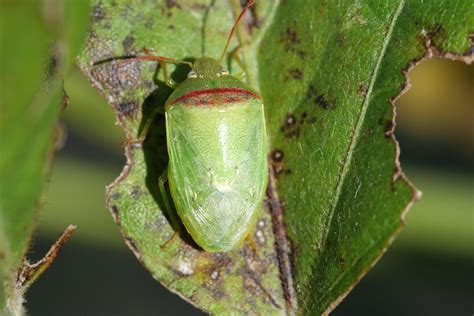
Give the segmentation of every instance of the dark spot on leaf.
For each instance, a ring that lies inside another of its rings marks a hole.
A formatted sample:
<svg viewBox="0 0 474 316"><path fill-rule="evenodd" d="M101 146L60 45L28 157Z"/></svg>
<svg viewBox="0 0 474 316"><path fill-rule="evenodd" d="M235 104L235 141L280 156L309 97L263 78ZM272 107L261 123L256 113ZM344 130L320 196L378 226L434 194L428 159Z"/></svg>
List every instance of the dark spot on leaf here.
<svg viewBox="0 0 474 316"><path fill-rule="evenodd" d="M176 29L175 28L174 25L171 24L167 26L167 29L172 30Z"/></svg>
<svg viewBox="0 0 474 316"><path fill-rule="evenodd" d="M344 46L345 45L347 41L347 37L343 34L340 34L336 36L336 41L340 46ZM339 49L342 49L342 47L339 47Z"/></svg>
<svg viewBox="0 0 474 316"><path fill-rule="evenodd" d="M432 38L444 32L444 29L442 25L438 23L437 23L430 27L427 35Z"/></svg>
<svg viewBox="0 0 474 316"><path fill-rule="evenodd" d="M122 116L130 118L135 118L138 108L138 106L136 102L134 101L129 101L131 102L127 102L121 103L119 104L114 107Z"/></svg>
<svg viewBox="0 0 474 316"><path fill-rule="evenodd" d="M207 290L212 292L213 296L220 299L226 296L226 294L223 285L223 281L221 275L221 273L217 270L213 270L210 274L210 278L209 278L204 282L203 282L201 286Z"/></svg>
<svg viewBox="0 0 474 316"><path fill-rule="evenodd" d="M289 70L289 73L294 79L299 80L303 78L303 71L301 69L297 68L293 68Z"/></svg>
<svg viewBox="0 0 474 316"><path fill-rule="evenodd" d="M272 161L276 162L280 162L283 160L284 154L282 150L277 149L273 151L272 150L271 155Z"/></svg>
<svg viewBox="0 0 474 316"><path fill-rule="evenodd" d="M313 84L310 84L307 92L306 95L307 100L320 107L321 108L326 110L331 108L335 108L335 106L328 102L324 95L319 93L318 92L316 88Z"/></svg>
<svg viewBox="0 0 474 316"><path fill-rule="evenodd" d="M357 94L362 97L365 97L367 93L368 89L368 86L366 84L362 83L363 84L360 84L357 90Z"/></svg>
<svg viewBox="0 0 474 316"><path fill-rule="evenodd" d="M48 61L46 72L46 80L51 80L58 72L61 65L61 56L59 51L57 50L53 50L53 52Z"/></svg>
<svg viewBox="0 0 474 316"><path fill-rule="evenodd" d="M302 59L305 59L307 54L304 50L299 47L301 43L301 39L300 39L296 30L296 28L292 27L288 27L285 31L283 35L281 36L280 40L283 44L284 50L288 52L291 52L297 55Z"/></svg>
<svg viewBox="0 0 474 316"><path fill-rule="evenodd" d="M129 237L125 237L125 240L127 244L137 256L141 256L141 254L137 246L133 240L133 239Z"/></svg>
<svg viewBox="0 0 474 316"><path fill-rule="evenodd" d="M279 165L274 166L275 173L278 175L282 174L289 175L292 173L291 169L282 167L284 166L283 164L279 164Z"/></svg>
<svg viewBox="0 0 474 316"><path fill-rule="evenodd" d="M116 223L119 223L120 219L120 216L118 208L116 205L111 205L110 208L112 215Z"/></svg>
<svg viewBox="0 0 474 316"><path fill-rule="evenodd" d="M294 115L290 113L288 114L287 115L285 121L285 126L289 128L294 127L292 126L296 125L297 121Z"/></svg>
<svg viewBox="0 0 474 316"><path fill-rule="evenodd" d="M301 41L298 37L297 31L293 28L289 27L286 29L286 33L285 42L289 45L300 44L301 42Z"/></svg>
<svg viewBox="0 0 474 316"><path fill-rule="evenodd" d="M105 18L105 10L100 5L96 5L93 9L92 18L94 22L98 22Z"/></svg>
<svg viewBox="0 0 474 316"><path fill-rule="evenodd" d="M177 9L181 8L181 5L175 1L173 0L166 0L166 5L168 9L170 9L174 7L179 8Z"/></svg>
<svg viewBox="0 0 474 316"><path fill-rule="evenodd" d="M378 121L379 124L384 128L384 132L385 138L389 138L393 132L394 127L394 123L392 119L388 119L384 116L382 116Z"/></svg>
<svg viewBox="0 0 474 316"><path fill-rule="evenodd" d="M284 156L284 152L278 149L277 149L273 151L272 151L270 155L270 163L277 176L281 174L285 174L287 175L291 174L291 169L287 168L283 162Z"/></svg>
<svg viewBox="0 0 474 316"><path fill-rule="evenodd" d="M69 104L70 99L63 87L62 92L62 101L60 106L60 110L61 112L65 110Z"/></svg>
<svg viewBox="0 0 474 316"><path fill-rule="evenodd" d="M474 33L469 33L471 34L467 34L469 35L467 36L470 41L471 44L469 48L466 53L466 55L469 55L474 54Z"/></svg>
<svg viewBox="0 0 474 316"><path fill-rule="evenodd" d="M126 53L126 54L130 54L132 51L132 46L135 40L134 36L128 35L124 40L122 43L123 46Z"/></svg>
<svg viewBox="0 0 474 316"><path fill-rule="evenodd" d="M384 134L386 138L389 138L393 132L394 126L394 124L392 120L387 120L385 124Z"/></svg>
<svg viewBox="0 0 474 316"><path fill-rule="evenodd" d="M470 55L474 54L474 45L471 45L467 51L468 52L465 54Z"/></svg>
<svg viewBox="0 0 474 316"><path fill-rule="evenodd" d="M297 125L297 120L293 114L289 113L288 113L285 119L283 124L280 129L284 134L286 137L291 138L295 138L299 137L300 133L300 128L298 124Z"/></svg>
<svg viewBox="0 0 474 316"><path fill-rule="evenodd" d="M111 197L113 200L117 200L121 196L119 192L114 192L111 196Z"/></svg>
<svg viewBox="0 0 474 316"><path fill-rule="evenodd" d="M136 198L140 197L141 193L142 193L139 187L138 186L134 186L131 192L130 193L131 196L136 199Z"/></svg>
<svg viewBox="0 0 474 316"><path fill-rule="evenodd" d="M340 257L338 261L339 266L340 266L342 269L345 263L345 261L343 257Z"/></svg>
<svg viewBox="0 0 474 316"><path fill-rule="evenodd" d="M149 18L146 20L145 27L150 29L153 28L154 23L154 19L150 18Z"/></svg>
<svg viewBox="0 0 474 316"><path fill-rule="evenodd" d="M323 95L319 95L316 99L316 100L318 104L321 108L326 110L330 108L331 106L325 99Z"/></svg>

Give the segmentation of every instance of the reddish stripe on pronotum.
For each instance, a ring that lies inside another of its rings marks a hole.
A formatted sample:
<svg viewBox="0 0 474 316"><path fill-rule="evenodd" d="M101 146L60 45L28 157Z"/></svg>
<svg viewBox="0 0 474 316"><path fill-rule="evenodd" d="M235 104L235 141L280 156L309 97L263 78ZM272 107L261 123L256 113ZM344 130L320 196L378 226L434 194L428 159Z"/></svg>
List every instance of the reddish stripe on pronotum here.
<svg viewBox="0 0 474 316"><path fill-rule="evenodd" d="M228 103L229 101L238 102L244 99L243 96L249 97L253 97L257 99L261 99L261 96L251 91L245 89L239 88L228 87L224 88L203 89L195 91L190 92L177 98L168 104L168 106L178 103L182 103L196 105L211 105L221 103Z"/></svg>

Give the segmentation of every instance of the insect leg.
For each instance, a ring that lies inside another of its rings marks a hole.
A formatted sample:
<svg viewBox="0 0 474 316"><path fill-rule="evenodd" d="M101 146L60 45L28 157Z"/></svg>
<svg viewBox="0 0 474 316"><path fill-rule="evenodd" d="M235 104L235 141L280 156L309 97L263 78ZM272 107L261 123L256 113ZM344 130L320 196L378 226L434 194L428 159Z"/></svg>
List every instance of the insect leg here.
<svg viewBox="0 0 474 316"><path fill-rule="evenodd" d="M165 206L167 213L171 213L171 208L168 197L167 192L165 186L165 184L168 180L168 168L166 168L160 176L158 180L159 184L159 188L163 202ZM176 223L171 223L174 224Z"/></svg>
<svg viewBox="0 0 474 316"><path fill-rule="evenodd" d="M168 168L166 168L160 176L158 180L159 184L159 188L166 211L169 219L171 223L172 227L176 229L171 238L166 241L165 243L160 246L163 250L167 248L168 245L178 237L180 230L180 223L178 219L173 215L176 215L172 211L167 192L164 184L168 181Z"/></svg>
<svg viewBox="0 0 474 316"><path fill-rule="evenodd" d="M162 56L158 56L153 54L150 54L148 49L144 49L145 55L136 57L128 58L119 62L118 65L123 65L131 62L138 61L157 61L160 63L160 67L163 69L163 73L165 82L169 87L174 88L176 87L176 83L169 77L166 65L167 62L178 64L186 64L193 68L193 64L188 61L179 60Z"/></svg>
<svg viewBox="0 0 474 316"><path fill-rule="evenodd" d="M230 57L233 60L237 63L242 70L242 71L236 74L233 75L242 81L245 78L246 74L246 65L242 59L241 60L240 54L248 45L245 44L238 47L234 50L231 52Z"/></svg>
<svg viewBox="0 0 474 316"><path fill-rule="evenodd" d="M157 114L163 114L166 112L165 111L163 107L156 107L150 115L140 132L136 141L142 142L145 140L148 133L150 127L153 121Z"/></svg>
<svg viewBox="0 0 474 316"><path fill-rule="evenodd" d="M166 61L160 61L160 67L163 71L163 75L166 85L171 88L176 88L176 82L173 80L171 78L168 73Z"/></svg>

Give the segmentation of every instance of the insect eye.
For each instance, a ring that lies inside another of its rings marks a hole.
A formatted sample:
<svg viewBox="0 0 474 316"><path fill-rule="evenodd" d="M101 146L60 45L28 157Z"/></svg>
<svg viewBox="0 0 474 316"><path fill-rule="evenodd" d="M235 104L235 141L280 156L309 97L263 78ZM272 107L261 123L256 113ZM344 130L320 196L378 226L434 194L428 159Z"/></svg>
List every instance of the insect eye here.
<svg viewBox="0 0 474 316"><path fill-rule="evenodd" d="M222 68L220 72L220 75L229 75L229 71L227 69L223 68Z"/></svg>
<svg viewBox="0 0 474 316"><path fill-rule="evenodd" d="M190 71L187 76L189 78L197 78L197 75L195 71Z"/></svg>

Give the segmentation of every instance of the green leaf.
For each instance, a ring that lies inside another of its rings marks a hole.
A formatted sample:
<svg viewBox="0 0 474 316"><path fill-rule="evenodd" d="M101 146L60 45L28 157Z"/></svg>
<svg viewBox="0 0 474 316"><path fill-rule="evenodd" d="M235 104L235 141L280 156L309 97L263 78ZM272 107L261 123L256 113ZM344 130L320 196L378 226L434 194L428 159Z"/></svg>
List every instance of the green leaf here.
<svg viewBox="0 0 474 316"><path fill-rule="evenodd" d="M189 235L171 240L174 232L162 207L157 179L166 166L167 158L163 116L156 117L145 142L141 145L131 141L125 147L128 162L119 178L107 188L108 205L128 245L154 278L193 304L210 313L265 314L327 314L347 293L381 256L402 226L404 214L420 194L403 176L398 161L398 149L393 136L393 102L406 85L404 71L414 61L433 56L468 59L455 54L467 54L469 47L468 31L473 29L474 5L466 1L438 1L427 4L401 1L386 3L302 0L298 1L258 1L243 21L237 33L240 41L251 40L244 48L243 58L250 82L261 91L264 98L271 149L272 168L264 212L248 242L240 249L226 253L207 253L194 247ZM178 59L192 60L202 55L218 58L238 9L238 1L163 1L141 4L125 1L96 1L93 24L87 45L80 58L80 67L114 110L128 140L134 140L153 109L162 106L171 92L163 83L162 74L155 63L118 63L121 58L140 53L143 48L154 49L157 54ZM171 65L173 80L183 81L189 68ZM228 58L226 63L234 74L240 68ZM232 47L239 46L235 38Z"/></svg>
<svg viewBox="0 0 474 316"><path fill-rule="evenodd" d="M56 29L63 23L57 16L58 12L50 7L51 3L36 2L32 3L8 1L2 4L0 33L2 50L0 74L2 91L0 95L1 112L0 119L0 134L2 146L0 150L0 276L2 283L2 291L0 309L15 315L23 313L22 300L23 292L49 264L55 253L47 254L37 265L28 263L25 257L34 227L45 181L52 158L52 151L59 135L56 126L60 110L66 103L67 97L63 92L60 74L60 67L65 61ZM88 10L77 11L77 24L66 23L68 30L84 29L87 20ZM80 31L70 31L76 34Z"/></svg>

